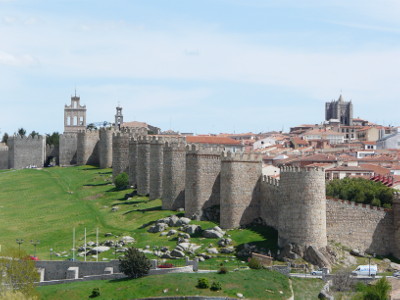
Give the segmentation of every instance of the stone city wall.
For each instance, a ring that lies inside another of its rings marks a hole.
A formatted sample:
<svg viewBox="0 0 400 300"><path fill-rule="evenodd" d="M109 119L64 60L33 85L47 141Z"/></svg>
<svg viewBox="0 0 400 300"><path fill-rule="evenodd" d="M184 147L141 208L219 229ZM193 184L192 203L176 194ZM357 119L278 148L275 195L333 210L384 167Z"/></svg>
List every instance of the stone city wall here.
<svg viewBox="0 0 400 300"><path fill-rule="evenodd" d="M289 243L305 246L306 245L313 245L319 248L327 246L326 229L326 208L325 185L325 173L323 169L307 169L295 167L283 167L281 170L279 186L281 194L278 228L279 236L278 243L281 248Z"/></svg>
<svg viewBox="0 0 400 300"><path fill-rule="evenodd" d="M129 178L129 184L135 187L137 186L137 178L136 174L137 170L136 171L137 165L137 147L138 143L136 138L132 137L129 142L129 174L128 172Z"/></svg>
<svg viewBox="0 0 400 300"><path fill-rule="evenodd" d="M46 145L46 163L54 165L58 165L59 163L59 145Z"/></svg>
<svg viewBox="0 0 400 300"><path fill-rule="evenodd" d="M193 144L187 146L186 159L185 195L185 216L199 220L203 217L204 209L220 204L220 183L221 161L221 154L224 149L217 147L209 147Z"/></svg>
<svg viewBox="0 0 400 300"><path fill-rule="evenodd" d="M129 148L130 132L119 132L113 134L113 179L119 174L123 172L129 173Z"/></svg>
<svg viewBox="0 0 400 300"><path fill-rule="evenodd" d="M8 138L9 154L9 167L13 169L22 169L30 166L43 167L45 162L46 148L46 137L42 136L29 137L13 136Z"/></svg>
<svg viewBox="0 0 400 300"><path fill-rule="evenodd" d="M279 187L279 180L268 176L263 176L260 188L260 216L265 224L276 229L278 228L280 207L282 198L281 195L281 191Z"/></svg>
<svg viewBox="0 0 400 300"><path fill-rule="evenodd" d="M9 155L8 150L8 146L4 144L0 144L0 170L4 169L8 169L9 168L8 161L8 157Z"/></svg>
<svg viewBox="0 0 400 300"><path fill-rule="evenodd" d="M166 139L162 137L158 137L154 136L151 141L150 146L150 167L149 165L150 173L149 195L149 199L152 200L161 198L162 194L162 187L163 189L162 181L164 160L163 158L164 146Z"/></svg>
<svg viewBox="0 0 400 300"><path fill-rule="evenodd" d="M99 131L95 130L94 131L88 130L78 131L77 152L77 165L99 165L99 142L100 138L99 135Z"/></svg>
<svg viewBox="0 0 400 300"><path fill-rule="evenodd" d="M241 153L235 153L227 152L222 155L221 162L220 216L220 226L223 228L233 228L250 223L260 216L259 194L260 188L260 183L262 172L262 167L261 156L257 154Z"/></svg>
<svg viewBox="0 0 400 300"><path fill-rule="evenodd" d="M163 209L175 210L179 208L184 208L185 202L184 196L185 184L186 156L186 143L184 137L175 142L166 142L164 146L163 176L162 206Z"/></svg>
<svg viewBox="0 0 400 300"><path fill-rule="evenodd" d="M389 254L393 248L394 235L393 228L393 211L364 204L352 202L346 200L330 199L326 199L326 223L328 240L332 240L338 242L351 248L370 253L374 253L382 255Z"/></svg>
<svg viewBox="0 0 400 300"><path fill-rule="evenodd" d="M148 195L150 190L150 144L151 136L141 136L138 138L137 155L136 177L137 183L137 193L140 195Z"/></svg>
<svg viewBox="0 0 400 300"><path fill-rule="evenodd" d="M65 133L61 135L60 134L59 143L59 162L60 166L66 166L75 165L77 162L77 141L78 137L77 133Z"/></svg>
<svg viewBox="0 0 400 300"><path fill-rule="evenodd" d="M112 146L112 140L114 131L110 128L101 128L99 132L99 139L100 137L99 146L99 164L100 168L111 168L112 166L113 151Z"/></svg>

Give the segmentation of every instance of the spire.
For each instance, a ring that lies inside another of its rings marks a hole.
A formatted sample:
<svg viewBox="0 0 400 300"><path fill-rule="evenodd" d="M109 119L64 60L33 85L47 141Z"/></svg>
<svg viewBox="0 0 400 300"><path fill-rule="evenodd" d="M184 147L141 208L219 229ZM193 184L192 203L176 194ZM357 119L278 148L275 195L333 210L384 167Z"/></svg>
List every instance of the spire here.
<svg viewBox="0 0 400 300"><path fill-rule="evenodd" d="M344 101L341 93L338 100L339 102L343 102Z"/></svg>

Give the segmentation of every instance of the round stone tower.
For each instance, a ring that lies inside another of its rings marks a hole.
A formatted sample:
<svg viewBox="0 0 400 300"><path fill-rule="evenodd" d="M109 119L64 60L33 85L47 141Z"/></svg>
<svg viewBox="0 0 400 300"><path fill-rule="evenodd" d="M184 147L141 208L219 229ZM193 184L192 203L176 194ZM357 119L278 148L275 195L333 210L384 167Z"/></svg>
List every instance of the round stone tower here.
<svg viewBox="0 0 400 300"><path fill-rule="evenodd" d="M140 195L148 195L150 190L149 188L150 186L150 141L151 137L147 136L141 136L138 138L137 167L136 177L137 181L137 193Z"/></svg>
<svg viewBox="0 0 400 300"><path fill-rule="evenodd" d="M129 173L129 148L130 132L119 132L113 134L113 179L119 174L123 172Z"/></svg>
<svg viewBox="0 0 400 300"><path fill-rule="evenodd" d="M290 243L302 246L308 246L312 245L318 249L327 246L326 217L325 173L323 169L319 168L307 168L289 167L281 167L280 178L281 202L279 220L279 233L278 244L281 248Z"/></svg>
<svg viewBox="0 0 400 300"><path fill-rule="evenodd" d="M185 184L186 148L186 144L185 139L178 138L176 141L166 142L164 146L163 176L162 204L162 208L165 209L175 210L179 208L184 208L185 204L184 200L185 196L184 194Z"/></svg>
<svg viewBox="0 0 400 300"><path fill-rule="evenodd" d="M112 142L113 130L110 129L112 128L102 128L100 129L99 154L99 162L100 168L108 168L112 167Z"/></svg>
<svg viewBox="0 0 400 300"><path fill-rule="evenodd" d="M261 180L262 170L261 156L253 153L234 153L228 152L222 154L221 161L221 182L220 197L221 201L220 208L220 224L222 228L233 228L250 223L260 216L259 191L259 185Z"/></svg>
<svg viewBox="0 0 400 300"><path fill-rule="evenodd" d="M393 221L394 235L392 239L393 243L392 248L393 246L393 254L396 258L400 259L400 194L399 192L395 192L392 207L393 217Z"/></svg>
<svg viewBox="0 0 400 300"><path fill-rule="evenodd" d="M164 138L154 136L150 143L150 159L151 157L150 166L150 178L149 195L149 199L152 200L161 198L162 192L162 185L163 163L163 150L165 142Z"/></svg>
<svg viewBox="0 0 400 300"><path fill-rule="evenodd" d="M133 186L137 185L136 171L137 165L137 144L138 146L137 138L133 137L129 140L129 184Z"/></svg>
<svg viewBox="0 0 400 300"><path fill-rule="evenodd" d="M190 218L194 218L198 220L202 219L204 209L215 205L220 205L220 184L221 156L222 148L212 148L194 144L187 146L186 161L185 198L185 206L186 210L185 215Z"/></svg>

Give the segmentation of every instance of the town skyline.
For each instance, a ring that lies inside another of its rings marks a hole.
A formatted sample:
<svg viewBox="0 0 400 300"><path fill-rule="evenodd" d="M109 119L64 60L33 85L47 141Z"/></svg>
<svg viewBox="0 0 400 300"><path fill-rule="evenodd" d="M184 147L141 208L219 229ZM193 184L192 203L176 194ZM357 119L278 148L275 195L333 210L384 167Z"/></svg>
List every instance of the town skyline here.
<svg viewBox="0 0 400 300"><path fill-rule="evenodd" d="M34 4L24 0L2 0L0 4L0 86L2 93L0 127L1 133L13 134L20 127L43 134L63 130L63 110L76 90L88 110L88 122L113 121L117 103L123 106L124 121L142 121L167 130L198 133L288 131L290 127L305 123L315 124L324 121L324 104L342 95L346 101L353 100L355 118L359 117L378 124L398 126L396 115L400 90L395 81L400 75L399 61L400 45L398 37L399 4L389 0L379 5L371 1L363 2L327 1L322 4L315 1L306 1L300 5L293 1L278 3L260 1L224 0L186 3L182 1L144 3L139 1L119 1L114 3L87 1L83 3L66 1L39 1Z"/></svg>

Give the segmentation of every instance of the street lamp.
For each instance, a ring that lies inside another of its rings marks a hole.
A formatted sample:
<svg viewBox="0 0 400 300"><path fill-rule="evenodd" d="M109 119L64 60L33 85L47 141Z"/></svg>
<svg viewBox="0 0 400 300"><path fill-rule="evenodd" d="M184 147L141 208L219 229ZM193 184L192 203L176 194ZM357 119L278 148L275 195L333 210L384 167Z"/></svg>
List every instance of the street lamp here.
<svg viewBox="0 0 400 300"><path fill-rule="evenodd" d="M370 268L371 264L370 263L372 256L368 256L369 264L369 278L371 275ZM376 255L374 252L373 255L374 259Z"/></svg>
<svg viewBox="0 0 400 300"><path fill-rule="evenodd" d="M52 260L53 248L48 249L50 250L50 260Z"/></svg>
<svg viewBox="0 0 400 300"><path fill-rule="evenodd" d="M32 240L30 241L31 243L34 247L34 257L36 257L36 248L39 243L40 245L40 240Z"/></svg>
<svg viewBox="0 0 400 300"><path fill-rule="evenodd" d="M25 241L22 239L16 239L16 242L19 246L19 258L20 256L20 245Z"/></svg>

